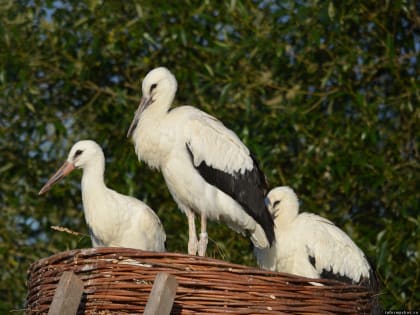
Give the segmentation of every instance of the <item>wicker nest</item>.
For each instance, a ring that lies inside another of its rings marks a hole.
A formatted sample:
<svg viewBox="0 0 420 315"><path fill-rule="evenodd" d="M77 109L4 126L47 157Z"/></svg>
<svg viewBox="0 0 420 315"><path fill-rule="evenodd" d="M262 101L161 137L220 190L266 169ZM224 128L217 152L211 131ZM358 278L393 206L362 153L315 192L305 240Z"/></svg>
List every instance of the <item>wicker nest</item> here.
<svg viewBox="0 0 420 315"><path fill-rule="evenodd" d="M324 286L314 285L306 278L239 265L213 259L174 253L159 253L123 248L95 248L73 250L59 253L33 263L29 268L28 283L27 314L42 314L47 313L60 277L64 271L71 270L84 281L84 292L78 314L136 314L143 313L155 277L158 272L168 272L176 277L178 284L172 314L220 313L249 314L297 313L302 314L370 314L371 294L361 287L330 280L316 280Z"/></svg>

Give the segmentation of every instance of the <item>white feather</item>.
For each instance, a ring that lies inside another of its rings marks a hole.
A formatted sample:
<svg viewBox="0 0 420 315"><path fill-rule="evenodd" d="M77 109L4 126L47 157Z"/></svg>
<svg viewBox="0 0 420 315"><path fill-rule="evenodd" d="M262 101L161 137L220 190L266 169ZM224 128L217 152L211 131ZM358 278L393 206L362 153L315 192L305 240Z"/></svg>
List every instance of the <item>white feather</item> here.
<svg viewBox="0 0 420 315"><path fill-rule="evenodd" d="M204 161L207 165L228 173L238 172L242 173L246 170L251 170L253 167L253 162L248 149L240 140L235 133L224 126L220 121L209 115L192 107L186 106L177 109L184 112L188 111L190 117L186 123L184 131L188 146L193 154L194 160L194 165L197 166Z"/></svg>

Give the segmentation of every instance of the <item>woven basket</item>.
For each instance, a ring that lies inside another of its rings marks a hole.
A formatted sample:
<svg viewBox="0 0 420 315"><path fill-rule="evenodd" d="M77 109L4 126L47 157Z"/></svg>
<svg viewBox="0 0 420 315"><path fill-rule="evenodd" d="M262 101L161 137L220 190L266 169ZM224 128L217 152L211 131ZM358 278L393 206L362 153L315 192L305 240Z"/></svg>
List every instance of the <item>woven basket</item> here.
<svg viewBox="0 0 420 315"><path fill-rule="evenodd" d="M312 285L308 279L287 274L267 271L213 259L174 253L157 253L125 248L95 248L66 251L40 260L31 265L28 272L27 314L46 314L52 301L61 274L70 269L84 281L84 292L78 314L142 314L151 290L157 272L168 272L176 277L178 284L172 314L215 314L219 313L246 314L370 314L371 295L363 287L343 284L333 280L316 280L321 286Z"/></svg>

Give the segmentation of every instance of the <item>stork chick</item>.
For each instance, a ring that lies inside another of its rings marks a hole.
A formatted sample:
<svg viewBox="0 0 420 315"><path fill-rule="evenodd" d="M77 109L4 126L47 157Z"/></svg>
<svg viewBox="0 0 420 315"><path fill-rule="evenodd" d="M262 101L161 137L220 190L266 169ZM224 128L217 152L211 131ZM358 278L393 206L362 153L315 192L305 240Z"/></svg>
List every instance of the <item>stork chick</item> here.
<svg viewBox="0 0 420 315"><path fill-rule="evenodd" d="M151 251L165 251L165 245L166 236L162 225L158 217L151 208L136 198L124 195L106 187L104 182L105 160L102 148L95 142L91 140L85 140L75 143L71 149L66 162L61 167L47 182L40 191L39 195L44 194L56 183L75 169L84 169L81 183L83 206L86 221L89 227L93 247L125 247Z"/></svg>
<svg viewBox="0 0 420 315"><path fill-rule="evenodd" d="M268 207L274 219L276 239L272 247L267 249L254 249L258 264L262 268L269 270L288 273L310 278L331 278L353 284L363 285L376 292L378 288L378 282L375 273L366 257L356 244L351 240L349 236L327 219L311 213L299 213L299 203L296 194L290 187L284 186L272 189L267 196Z"/></svg>

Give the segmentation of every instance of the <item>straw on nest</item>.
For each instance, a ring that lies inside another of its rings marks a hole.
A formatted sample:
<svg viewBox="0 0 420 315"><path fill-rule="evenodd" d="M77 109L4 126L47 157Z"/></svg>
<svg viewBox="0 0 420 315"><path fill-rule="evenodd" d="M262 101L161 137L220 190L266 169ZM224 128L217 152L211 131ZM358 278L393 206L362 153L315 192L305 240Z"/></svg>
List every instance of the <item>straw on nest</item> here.
<svg viewBox="0 0 420 315"><path fill-rule="evenodd" d="M155 277L158 272L167 272L177 277L178 285L172 314L218 313L249 314L297 313L302 314L363 314L370 313L371 296L363 287L343 284L333 280L316 280L321 286L312 285L309 279L292 275L267 271L217 260L175 253L157 253L125 248L95 248L73 250L59 253L33 263L29 268L28 283L27 314L40 314L47 313L60 277L64 271L71 270L84 281L84 292L79 310L79 314L143 313Z"/></svg>

